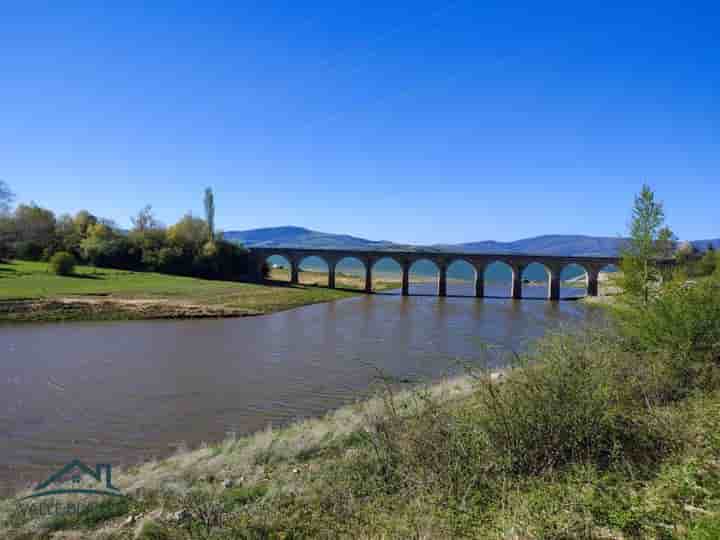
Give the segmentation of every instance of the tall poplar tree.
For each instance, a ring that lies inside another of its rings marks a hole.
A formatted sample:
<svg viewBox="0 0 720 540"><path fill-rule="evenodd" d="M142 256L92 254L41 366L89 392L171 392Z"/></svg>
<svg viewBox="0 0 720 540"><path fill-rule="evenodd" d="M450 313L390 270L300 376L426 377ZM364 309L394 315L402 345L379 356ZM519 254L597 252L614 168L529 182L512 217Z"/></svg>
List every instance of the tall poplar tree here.
<svg viewBox="0 0 720 540"><path fill-rule="evenodd" d="M215 208L213 190L209 187L205 189L204 203L205 213L208 230L209 240L213 244L215 240Z"/></svg>

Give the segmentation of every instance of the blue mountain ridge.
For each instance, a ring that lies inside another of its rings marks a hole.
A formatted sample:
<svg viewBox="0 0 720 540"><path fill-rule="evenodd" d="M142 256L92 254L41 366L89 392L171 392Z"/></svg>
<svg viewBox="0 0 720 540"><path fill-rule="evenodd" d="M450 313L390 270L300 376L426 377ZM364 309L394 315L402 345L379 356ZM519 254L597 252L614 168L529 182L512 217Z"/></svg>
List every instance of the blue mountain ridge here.
<svg viewBox="0 0 720 540"><path fill-rule="evenodd" d="M336 234L321 232L294 226L282 226L238 231L228 231L224 233L227 240L239 242L248 247L291 247L315 249L341 249L396 250L422 250L504 254L522 253L542 255L591 256L617 256L627 240L620 237L597 237L582 235L547 235L507 242L483 241L455 244L439 244L428 246L405 245L386 241L375 241L344 234ZM705 250L710 245L720 250L720 238L708 240L700 240L691 242L698 250Z"/></svg>

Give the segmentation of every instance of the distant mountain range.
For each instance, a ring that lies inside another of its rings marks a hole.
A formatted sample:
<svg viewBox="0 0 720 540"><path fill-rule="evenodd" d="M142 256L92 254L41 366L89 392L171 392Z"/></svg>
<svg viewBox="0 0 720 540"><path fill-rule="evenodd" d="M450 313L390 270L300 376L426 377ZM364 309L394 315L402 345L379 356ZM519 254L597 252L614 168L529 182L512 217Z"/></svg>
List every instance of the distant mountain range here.
<svg viewBox="0 0 720 540"><path fill-rule="evenodd" d="M412 246L405 246L387 241L373 241L348 235L325 233L294 226L277 227L254 229L243 231L225 231L225 238L231 241L238 241L249 247L295 247L324 249L368 249L375 250L412 248Z"/></svg>
<svg viewBox="0 0 720 540"><path fill-rule="evenodd" d="M603 237L594 237L578 235L546 235L509 242L484 241L440 246L444 250L474 253L488 253L519 254L523 253L543 255L605 256L613 256L619 253L625 241L621 238Z"/></svg>
<svg viewBox="0 0 720 540"><path fill-rule="evenodd" d="M416 250L428 250L476 253L487 253L506 254L523 253L543 255L590 256L617 256L626 240L622 238L585 236L581 235L546 235L509 242L483 241L455 244L440 244L428 246L419 246L398 244L388 241L375 241L347 235L320 232L293 226L284 226L240 231L227 231L224 236L229 240L239 242L249 247L290 247L320 249ZM710 244L720 250L720 239L692 241L696 249L705 250Z"/></svg>

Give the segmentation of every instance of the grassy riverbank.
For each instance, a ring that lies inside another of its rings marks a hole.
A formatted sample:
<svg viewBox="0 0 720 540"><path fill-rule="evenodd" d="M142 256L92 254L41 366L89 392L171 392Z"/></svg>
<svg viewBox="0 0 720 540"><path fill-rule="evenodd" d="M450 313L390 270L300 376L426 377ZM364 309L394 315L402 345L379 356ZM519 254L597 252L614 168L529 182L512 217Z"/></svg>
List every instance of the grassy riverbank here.
<svg viewBox="0 0 720 540"><path fill-rule="evenodd" d="M310 304L351 297L355 294L351 289L357 285L357 278L338 277L336 290L311 285L320 278L312 272L301 272L301 286L292 286L283 282L271 282L260 284L208 280L147 272L138 272L78 266L73 276L58 276L49 272L47 263L14 261L9 264L0 264L0 322L60 321L65 320L111 320L171 318L231 317L265 314ZM388 280L376 280L374 284L376 290L400 287L399 283Z"/></svg>
<svg viewBox="0 0 720 540"><path fill-rule="evenodd" d="M614 307L611 326L573 334L547 336L499 378L482 372L430 386L403 390L384 383L375 399L335 411L325 417L208 446L119 472L113 478L131 500L109 501L66 517L33 518L12 500L0 504L0 527L10 540L61 533L63 538L145 539L236 538L469 538L512 539L635 538L710 540L720 535L720 284L709 281L692 286L672 284L648 305L632 304Z"/></svg>

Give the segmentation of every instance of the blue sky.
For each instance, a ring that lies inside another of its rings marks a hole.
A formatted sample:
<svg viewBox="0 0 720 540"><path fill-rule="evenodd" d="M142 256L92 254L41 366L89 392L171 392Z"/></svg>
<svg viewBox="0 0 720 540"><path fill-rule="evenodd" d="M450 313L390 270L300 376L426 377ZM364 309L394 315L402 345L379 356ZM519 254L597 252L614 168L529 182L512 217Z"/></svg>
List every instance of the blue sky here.
<svg viewBox="0 0 720 540"><path fill-rule="evenodd" d="M219 226L227 230L291 224L320 230L411 243L459 242L488 239L509 240L549 233L615 236L625 231L633 194L647 181L666 203L668 222L681 238L720 237L720 8L706 4L644 5L563 3L397 2L166 2L31 2L4 3L0 20L0 175L23 201L33 201L61 212L87 208L126 227L132 214L149 202L163 222L172 223L188 210L202 214L202 189L211 185L216 192Z"/></svg>

